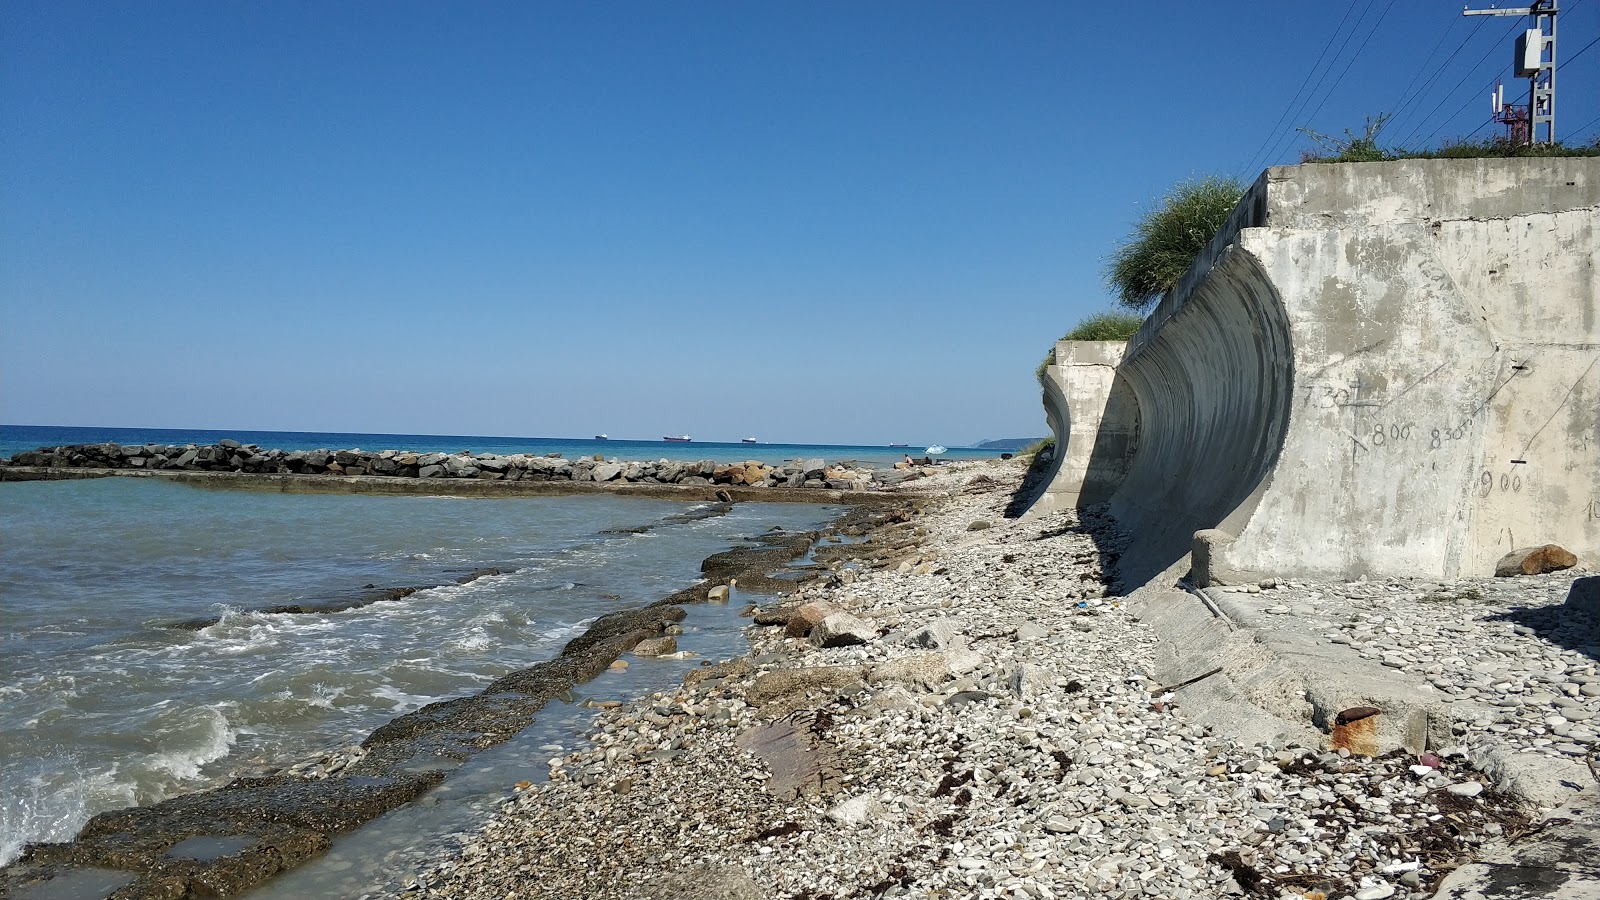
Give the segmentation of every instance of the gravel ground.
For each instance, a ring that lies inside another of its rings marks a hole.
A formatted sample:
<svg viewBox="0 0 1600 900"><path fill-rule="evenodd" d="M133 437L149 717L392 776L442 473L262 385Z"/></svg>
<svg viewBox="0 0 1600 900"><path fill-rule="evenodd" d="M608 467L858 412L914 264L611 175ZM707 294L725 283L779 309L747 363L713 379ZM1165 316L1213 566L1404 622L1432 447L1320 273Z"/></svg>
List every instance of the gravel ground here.
<svg viewBox="0 0 1600 900"><path fill-rule="evenodd" d="M601 714L590 748L552 759L548 783L518 786L499 814L452 857L403 880L405 898L983 898L1420 897L1487 841L1535 828L1513 799L1494 790L1466 762L1466 743L1494 736L1536 753L1567 754L1596 740L1589 724L1600 690L1589 648L1577 642L1593 623L1556 621L1550 612L1573 580L1550 577L1437 585L1404 582L1252 587L1270 615L1297 616L1404 677L1426 680L1471 706L1460 746L1425 756L1365 759L1307 748L1241 744L1195 720L1148 675L1156 637L1107 592L1101 564L1121 543L1111 522L1066 512L1024 523L1001 516L1022 475L1016 463L954 464L917 486L945 492L921 515L844 551L875 552L786 598L766 598L751 630L752 655L693 671L682 688Z"/></svg>

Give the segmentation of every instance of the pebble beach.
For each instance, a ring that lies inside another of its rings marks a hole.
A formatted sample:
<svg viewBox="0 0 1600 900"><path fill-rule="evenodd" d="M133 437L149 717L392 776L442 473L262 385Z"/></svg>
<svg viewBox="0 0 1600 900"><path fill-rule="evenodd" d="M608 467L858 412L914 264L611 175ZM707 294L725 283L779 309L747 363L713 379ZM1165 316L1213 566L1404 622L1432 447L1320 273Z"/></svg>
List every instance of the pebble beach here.
<svg viewBox="0 0 1600 900"><path fill-rule="evenodd" d="M430 867L396 875L392 894L407 898L921 898L1214 897L1377 898L1430 896L1450 871L1539 826L1543 809L1472 767L1485 749L1547 761L1552 771L1582 778L1600 704L1590 617L1557 612L1582 569L1545 576L1453 582L1269 582L1232 589L1267 618L1348 650L1352 662L1437 694L1453 713L1450 747L1370 758L1284 740L1245 741L1186 709L1181 688L1158 683L1154 661L1162 638L1119 596L1110 565L1126 536L1095 510L1006 518L1024 471L1017 461L949 464L914 484L926 499L919 514L837 547L832 570L784 596L734 592L734 602L751 601L748 655L702 662L677 688L598 712L588 746L548 759L549 780L511 785L497 815Z"/></svg>

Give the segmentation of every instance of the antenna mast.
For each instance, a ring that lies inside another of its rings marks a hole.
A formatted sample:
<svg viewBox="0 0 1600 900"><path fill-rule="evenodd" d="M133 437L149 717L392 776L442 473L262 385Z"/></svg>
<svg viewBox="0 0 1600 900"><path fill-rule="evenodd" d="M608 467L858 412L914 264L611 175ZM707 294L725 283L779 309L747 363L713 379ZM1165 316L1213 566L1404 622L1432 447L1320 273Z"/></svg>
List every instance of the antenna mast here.
<svg viewBox="0 0 1600 900"><path fill-rule="evenodd" d="M1525 16L1530 17L1530 28L1517 38L1514 68L1515 76L1529 78L1529 99L1526 137L1521 140L1527 143L1555 143L1556 15L1558 11L1556 0L1535 0L1530 7L1480 10L1464 9L1462 15ZM1513 141L1519 129L1512 126Z"/></svg>

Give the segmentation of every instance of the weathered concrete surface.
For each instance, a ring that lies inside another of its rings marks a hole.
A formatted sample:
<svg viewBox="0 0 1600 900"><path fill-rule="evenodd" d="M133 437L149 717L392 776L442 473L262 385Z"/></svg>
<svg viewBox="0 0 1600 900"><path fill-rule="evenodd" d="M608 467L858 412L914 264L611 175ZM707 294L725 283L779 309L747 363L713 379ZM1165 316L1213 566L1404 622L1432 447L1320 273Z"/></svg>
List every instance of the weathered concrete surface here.
<svg viewBox="0 0 1600 900"><path fill-rule="evenodd" d="M1451 712L1438 696L1399 682L1361 660L1354 651L1294 628L1280 626L1234 595L1203 589L1193 593L1171 586L1185 563L1182 559L1162 576L1131 593L1128 606L1161 637L1152 675L1164 685L1170 685L1189 713L1245 740L1311 746L1330 745L1338 714L1351 708L1369 707L1378 711L1364 721L1368 746L1349 749L1374 756L1401 748L1413 753L1450 744Z"/></svg>
<svg viewBox="0 0 1600 900"><path fill-rule="evenodd" d="M1586 798L1548 817L1543 830L1484 858L1464 865L1443 880L1434 896L1440 900L1489 900L1495 898L1570 900L1600 900L1600 809L1600 801L1593 797Z"/></svg>
<svg viewBox="0 0 1600 900"><path fill-rule="evenodd" d="M1031 517L1059 509L1105 502L1113 494L1127 473L1138 437L1138 408L1127 385L1118 381L1116 367L1122 361L1126 344L1118 341L1058 341L1054 349L1054 363L1046 368L1042 383L1047 421L1056 437L1056 449L1043 491L1035 498L1027 514Z"/></svg>
<svg viewBox="0 0 1600 900"><path fill-rule="evenodd" d="M1145 570L1123 573L1134 584L1195 548L1198 582L1254 580L1260 572L1330 577L1397 574L1445 578L1489 574L1502 554L1515 547L1554 541L1591 564L1600 558L1600 299L1596 240L1600 216L1600 158L1520 160L1427 160L1272 168L1256 182L1212 244L1130 343L1118 373L1138 401L1139 435L1133 463L1111 502L1113 514L1138 537L1129 553Z"/></svg>

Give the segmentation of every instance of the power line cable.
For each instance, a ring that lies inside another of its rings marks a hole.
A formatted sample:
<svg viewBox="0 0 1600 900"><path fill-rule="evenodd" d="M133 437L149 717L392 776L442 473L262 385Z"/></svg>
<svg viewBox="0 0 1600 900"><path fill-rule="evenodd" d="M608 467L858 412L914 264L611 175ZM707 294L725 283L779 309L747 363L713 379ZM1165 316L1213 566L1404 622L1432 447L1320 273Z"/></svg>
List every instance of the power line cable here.
<svg viewBox="0 0 1600 900"><path fill-rule="evenodd" d="M1469 107L1475 98L1470 96L1465 103L1449 116L1424 139L1423 144L1430 144L1434 136ZM1501 80L1509 67L1500 69L1489 83L1488 87L1492 87ZM1472 134L1476 134L1484 126L1480 125ZM1492 116L1489 121L1493 121Z"/></svg>
<svg viewBox="0 0 1600 900"><path fill-rule="evenodd" d="M1321 51L1277 121L1268 132L1267 136L1250 158L1241 174L1241 178L1247 176L1255 169L1257 160L1277 133L1312 77L1316 72L1355 6L1353 2L1346 10L1339 24L1330 35Z"/></svg>
<svg viewBox="0 0 1600 900"><path fill-rule="evenodd" d="M1314 120L1327 101L1336 90L1343 77L1347 74L1350 68L1359 57L1394 5L1395 0L1389 0L1389 3L1362 42L1355 53L1351 57L1322 100L1307 118L1308 122Z"/></svg>
<svg viewBox="0 0 1600 900"><path fill-rule="evenodd" d="M1393 117L1397 119L1402 118L1407 110L1415 106L1444 72L1450 64L1484 24L1485 19L1478 19L1461 42L1418 90L1403 104L1394 111Z"/></svg>
<svg viewBox="0 0 1600 900"><path fill-rule="evenodd" d="M1344 38L1334 56L1298 110L1292 114L1291 119L1300 116L1309 105L1311 98L1316 95L1332 68L1343 55L1345 50L1365 19L1375 0L1368 0L1355 24ZM1290 130L1274 143L1267 157L1269 161L1279 155L1293 139L1294 131Z"/></svg>
<svg viewBox="0 0 1600 900"><path fill-rule="evenodd" d="M1598 36L1582 48L1559 64L1556 70L1558 72L1568 64L1574 61L1598 42L1600 42L1600 36Z"/></svg>
<svg viewBox="0 0 1600 900"><path fill-rule="evenodd" d="M1433 47L1429 52L1406 87L1395 101L1391 109L1391 114L1403 106L1423 73L1429 71L1428 67L1459 19L1455 17L1446 21L1446 25Z"/></svg>
<svg viewBox="0 0 1600 900"><path fill-rule="evenodd" d="M1460 89L1495 51L1500 48L1506 38L1519 27L1520 23L1513 23L1512 28L1506 32L1495 44L1491 45L1481 58L1474 64L1469 69L1450 91L1443 96L1440 100L1398 144L1405 145L1433 116Z"/></svg>
<svg viewBox="0 0 1600 900"><path fill-rule="evenodd" d="M1581 133L1588 128L1600 122L1600 116L1597 117L1584 124L1575 129L1573 133L1576 135Z"/></svg>

